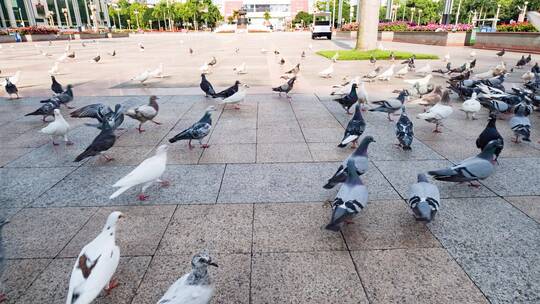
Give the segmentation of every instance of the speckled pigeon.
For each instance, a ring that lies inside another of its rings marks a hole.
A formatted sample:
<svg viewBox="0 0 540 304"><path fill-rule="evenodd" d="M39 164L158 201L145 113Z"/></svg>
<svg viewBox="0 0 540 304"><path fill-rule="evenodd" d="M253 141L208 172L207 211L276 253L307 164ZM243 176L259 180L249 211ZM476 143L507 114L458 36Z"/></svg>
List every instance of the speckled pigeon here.
<svg viewBox="0 0 540 304"><path fill-rule="evenodd" d="M352 147L355 148L359 137L362 135L366 127L366 123L363 118L361 112L360 105L356 103L354 115L348 124L344 134L343 138L338 147L342 148L347 146L348 144L352 142Z"/></svg>
<svg viewBox="0 0 540 304"><path fill-rule="evenodd" d="M407 116L405 107L403 105L400 117L396 124L396 136L399 142L398 146L405 150L411 150L411 146L414 136L413 128L413 124L411 120Z"/></svg>
<svg viewBox="0 0 540 304"><path fill-rule="evenodd" d="M207 148L210 146L207 144L202 144L202 139L207 136L210 132L212 125L211 111L215 111L215 106L211 106L207 108L207 109L203 117L197 122L188 128L173 137L169 139L170 144L181 140L189 140L188 143L189 148L192 149L191 140L198 140L202 148Z"/></svg>
<svg viewBox="0 0 540 304"><path fill-rule="evenodd" d="M429 182L425 174L418 174L417 179L417 183L411 185L409 189L409 196L408 203L414 214L417 221L431 222L431 221L439 209L440 194L437 186Z"/></svg>
<svg viewBox="0 0 540 304"><path fill-rule="evenodd" d="M205 74L201 74L201 78L200 87L203 92L204 92L206 97L210 96L214 96L216 93L211 83L206 79L206 75Z"/></svg>
<svg viewBox="0 0 540 304"><path fill-rule="evenodd" d="M389 121L393 121L390 116L392 114L400 110L406 99L408 95L409 95L407 90L402 90L397 98L392 98L384 100L377 101L371 102L374 104L380 105L379 106L375 108L369 109L369 111L374 112L383 112L388 114L388 119Z"/></svg>

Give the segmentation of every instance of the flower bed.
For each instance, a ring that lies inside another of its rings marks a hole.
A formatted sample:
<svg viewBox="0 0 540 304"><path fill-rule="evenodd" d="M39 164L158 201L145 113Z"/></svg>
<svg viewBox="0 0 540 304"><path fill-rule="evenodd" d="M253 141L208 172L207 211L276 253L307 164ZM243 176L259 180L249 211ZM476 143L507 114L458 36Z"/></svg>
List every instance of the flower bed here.
<svg viewBox="0 0 540 304"><path fill-rule="evenodd" d="M534 26L528 22L515 22L517 23L507 24L501 24L497 25L497 31L500 32L538 32Z"/></svg>
<svg viewBox="0 0 540 304"><path fill-rule="evenodd" d="M424 25L417 25L416 23L412 23L401 21L397 21L395 22L383 22L379 23L378 28L378 32L408 32L412 31L429 32L467 32L472 31L472 25L468 24L446 25L431 23ZM343 31L358 31L358 23L354 22L352 23L348 23L343 25L341 29Z"/></svg>
<svg viewBox="0 0 540 304"><path fill-rule="evenodd" d="M54 35L58 34L59 30L58 29L54 27L40 26L30 26L26 27L22 27L10 30L11 31L19 32L22 35Z"/></svg>

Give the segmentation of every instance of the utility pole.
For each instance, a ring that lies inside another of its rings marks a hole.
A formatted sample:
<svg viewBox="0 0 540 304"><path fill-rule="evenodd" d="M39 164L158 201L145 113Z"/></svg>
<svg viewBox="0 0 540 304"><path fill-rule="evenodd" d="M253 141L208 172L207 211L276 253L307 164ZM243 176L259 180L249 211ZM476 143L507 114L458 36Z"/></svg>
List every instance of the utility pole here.
<svg viewBox="0 0 540 304"><path fill-rule="evenodd" d="M339 0L338 5L339 5L338 10L338 28L341 28L342 22L342 14L343 4L343 0Z"/></svg>
<svg viewBox="0 0 540 304"><path fill-rule="evenodd" d="M453 0L446 0L445 3L445 5L443 13L442 23L445 24L450 24L451 14L452 12Z"/></svg>
<svg viewBox="0 0 540 304"><path fill-rule="evenodd" d="M459 22L460 12L462 1L463 0L459 0L458 4L458 8L456 14L456 18L455 23L456 27Z"/></svg>
<svg viewBox="0 0 540 304"><path fill-rule="evenodd" d="M392 6L393 0L387 0L386 8L386 12L385 19L387 21L391 21L392 15Z"/></svg>

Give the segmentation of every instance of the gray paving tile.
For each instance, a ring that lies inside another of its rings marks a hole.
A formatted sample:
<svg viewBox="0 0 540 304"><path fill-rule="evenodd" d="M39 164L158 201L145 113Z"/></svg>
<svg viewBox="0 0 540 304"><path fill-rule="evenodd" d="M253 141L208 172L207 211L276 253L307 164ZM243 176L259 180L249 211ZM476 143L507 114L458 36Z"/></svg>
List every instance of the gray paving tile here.
<svg viewBox="0 0 540 304"><path fill-rule="evenodd" d="M28 208L22 210L10 219L10 223L4 227L3 232L6 250L6 256L9 258L51 258L56 256L92 215L96 212L96 208L57 208L53 209L35 208Z"/></svg>
<svg viewBox="0 0 540 304"><path fill-rule="evenodd" d="M204 151L199 145L194 143L196 145L191 149L188 148L187 142L170 144L166 138L165 140L158 145L164 144L168 144L169 148L167 154L167 164L197 164L201 156Z"/></svg>
<svg viewBox="0 0 540 304"><path fill-rule="evenodd" d="M353 258L361 277L369 299L373 303L484 303L489 303L478 289L443 248L418 248L416 249L374 250L366 251L357 251L352 253Z"/></svg>
<svg viewBox="0 0 540 304"><path fill-rule="evenodd" d="M539 258L538 251L534 252L530 251L524 251L512 256L478 256L472 252L467 256L458 258L457 261L475 283L484 293L491 303L525 303L530 304L540 302L540 284L537 279L540 275L540 267L537 261Z"/></svg>
<svg viewBox="0 0 540 304"><path fill-rule="evenodd" d="M17 299L25 292L32 283L48 265L51 260L47 259L19 259L15 260L5 260L6 265L1 278L2 292L6 294L8 300L7 303L15 303Z"/></svg>
<svg viewBox="0 0 540 304"><path fill-rule="evenodd" d="M249 204L225 205L186 205L178 207L165 233L158 249L157 255L168 255L189 253L206 249L216 253L246 253L251 252L253 205Z"/></svg>
<svg viewBox="0 0 540 304"><path fill-rule="evenodd" d="M304 143L305 141L301 131L298 126L287 126L277 125L274 127L266 127L257 129L257 143L266 143L270 144L274 143Z"/></svg>
<svg viewBox="0 0 540 304"><path fill-rule="evenodd" d="M416 181L418 173L426 172L432 170L448 167L453 164L446 160L414 160L410 161L374 161L375 165L382 173L385 177L400 194L402 197L407 198L409 186ZM430 180L438 186L442 198L477 197L495 196L495 194L485 187L475 188L469 187L467 184L463 184ZM487 179L488 180L496 175L496 173Z"/></svg>
<svg viewBox="0 0 540 304"><path fill-rule="evenodd" d="M484 184L496 193L502 196L523 195L540 195L540 189L534 179L530 179L533 172L540 172L540 158L510 158L508 159L501 159L499 162L500 164L494 175L485 180Z"/></svg>
<svg viewBox="0 0 540 304"><path fill-rule="evenodd" d="M401 200L386 200L384 201L374 201L369 203L367 208L363 209L359 215L354 218L354 223L345 225L342 231L348 246L350 250L380 249L440 247L440 243L436 240L427 227L422 223L415 220L410 208ZM327 208L327 215L326 222L330 219L331 209Z"/></svg>
<svg viewBox="0 0 540 304"><path fill-rule="evenodd" d="M209 267L210 278L214 285L215 291L213 299L211 303L215 304L220 303L232 303L236 304L245 303L249 303L250 275L251 258L249 254L215 254L210 252L212 259L220 266L217 268ZM156 256L153 259L141 285L137 291L137 295L133 300L132 304L145 304L156 303L165 293L170 286L180 277L191 270L191 259L196 252L178 255Z"/></svg>
<svg viewBox="0 0 540 304"><path fill-rule="evenodd" d="M153 255L157 248L159 242L177 206L169 206L161 205L159 206L136 206L112 207L100 208L89 220L86 224L60 253L60 257L77 257L83 247L91 241L101 232L109 214L114 211L121 211L125 217L118 223L116 238L116 242L120 249L121 256L132 256Z"/></svg>
<svg viewBox="0 0 540 304"><path fill-rule="evenodd" d="M201 158L199 163L203 164L208 163L254 163L256 159L256 152L257 148L255 144L214 144L209 148L204 150Z"/></svg>
<svg viewBox="0 0 540 304"><path fill-rule="evenodd" d="M350 148L345 148L345 149L337 147L337 143L308 143L308 146L314 161L318 162L335 161L342 161L351 154L354 150Z"/></svg>
<svg viewBox="0 0 540 304"><path fill-rule="evenodd" d="M251 291L252 303L368 303L367 299L348 252L341 252L315 252L293 253L260 253L253 256Z"/></svg>
<svg viewBox="0 0 540 304"><path fill-rule="evenodd" d="M257 144L257 163L293 162L311 162L312 160L311 154L308 147L306 143L275 143L271 144Z"/></svg>
<svg viewBox="0 0 540 304"><path fill-rule="evenodd" d="M517 197L506 197L505 199L509 201L510 203L535 220L540 224L540 197L536 196L519 196Z"/></svg>
<svg viewBox="0 0 540 304"><path fill-rule="evenodd" d="M33 150L33 148L0 148L0 167L4 167L5 166L9 163L26 154Z"/></svg>
<svg viewBox="0 0 540 304"><path fill-rule="evenodd" d="M321 187L335 171L339 165L338 163L289 163L287 164L248 164L228 165L226 170L217 203L264 202L300 202L323 201L333 198L337 190L328 191ZM397 195L377 170L369 170L364 179L370 193L370 199L390 199L397 198Z"/></svg>
<svg viewBox="0 0 540 304"><path fill-rule="evenodd" d="M55 259L45 270L26 292L16 303L65 303L66 298L69 285L69 280L75 259L67 258L65 259ZM132 298L135 296L138 286L142 279L146 269L150 263L151 257L142 256L140 257L122 257L114 277L118 279L119 286L111 291L110 295L105 295L104 291L100 295L93 303L131 303Z"/></svg>
<svg viewBox="0 0 540 304"><path fill-rule="evenodd" d="M255 204L253 244L253 252L265 252L326 251L347 250L341 234L331 232L323 228L329 217L328 211L320 201L315 203L302 203L290 204L286 203L278 204Z"/></svg>
<svg viewBox="0 0 540 304"><path fill-rule="evenodd" d="M111 167L81 167L71 175L35 201L34 206L105 206L113 204L120 205L132 204L137 205L141 204L136 195L140 192L140 187L134 187L113 200L109 200L109 196L117 189L109 187L135 167L127 166ZM224 165L201 165L197 166L185 165L168 165L162 179L170 181L171 185L165 188L161 187L157 184L150 187L146 192L150 197L144 204L174 204L215 202L223 173ZM78 191L82 186L86 191Z"/></svg>
<svg viewBox="0 0 540 304"><path fill-rule="evenodd" d="M518 255L522 252L538 252L540 248L540 243L530 241L540 238L540 225L507 202L500 198L493 197L489 198L474 198L446 199L441 202L441 208L437 218L429 226L431 230L443 245L455 257L471 254L478 255Z"/></svg>
<svg viewBox="0 0 540 304"><path fill-rule="evenodd" d="M343 137L344 132L343 128L322 128L302 128L303 135L305 136L306 142L311 143L318 143L325 142L338 144Z"/></svg>
<svg viewBox="0 0 540 304"><path fill-rule="evenodd" d="M115 159L112 161L108 161L102 157L93 157L83 164L85 166L126 166L130 165L132 166L140 164L141 162L155 154L155 150L153 146L138 146L136 147L113 147L107 151L107 155Z"/></svg>
<svg viewBox="0 0 540 304"><path fill-rule="evenodd" d="M48 168L45 170L38 168L0 168L0 203L2 207L22 207L30 203L48 189L64 178L74 169L72 168Z"/></svg>

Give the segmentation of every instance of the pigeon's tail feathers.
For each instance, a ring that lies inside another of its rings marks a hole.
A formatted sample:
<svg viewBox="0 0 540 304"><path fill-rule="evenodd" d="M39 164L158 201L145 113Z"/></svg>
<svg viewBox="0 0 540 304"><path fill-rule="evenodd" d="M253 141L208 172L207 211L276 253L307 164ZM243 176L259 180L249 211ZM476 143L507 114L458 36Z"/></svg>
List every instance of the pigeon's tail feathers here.
<svg viewBox="0 0 540 304"><path fill-rule="evenodd" d="M339 232L341 228L340 224L336 223L333 223L333 222L329 224L324 228L327 230L333 231L335 232Z"/></svg>
<svg viewBox="0 0 540 304"><path fill-rule="evenodd" d="M38 109L35 111L24 115L26 116L41 115L43 115L43 113L41 109Z"/></svg>
<svg viewBox="0 0 540 304"><path fill-rule="evenodd" d="M330 178L327 183L322 187L325 189L331 189L337 185L337 184L345 182L346 178L347 175L342 173L343 174L337 174Z"/></svg>
<svg viewBox="0 0 540 304"><path fill-rule="evenodd" d="M123 186L120 188L112 194L112 195L108 198L112 200L113 199L117 197L130 188L130 186Z"/></svg>
<svg viewBox="0 0 540 304"><path fill-rule="evenodd" d="M358 136L356 135L350 135L348 136L342 140L342 142L337 146L340 147L344 147L348 144L352 142L357 139L358 139Z"/></svg>
<svg viewBox="0 0 540 304"><path fill-rule="evenodd" d="M188 135L189 135L187 131L184 131L169 139L169 142L172 143L182 140L190 139Z"/></svg>
<svg viewBox="0 0 540 304"><path fill-rule="evenodd" d="M430 171L428 171L428 174L432 176L437 180L444 180L455 175L456 173L455 171L449 168L446 168L444 169Z"/></svg>
<svg viewBox="0 0 540 304"><path fill-rule="evenodd" d="M79 155L78 155L74 161L75 162L79 162L84 159L93 155L90 152L89 154L89 150L86 150L83 152Z"/></svg>

